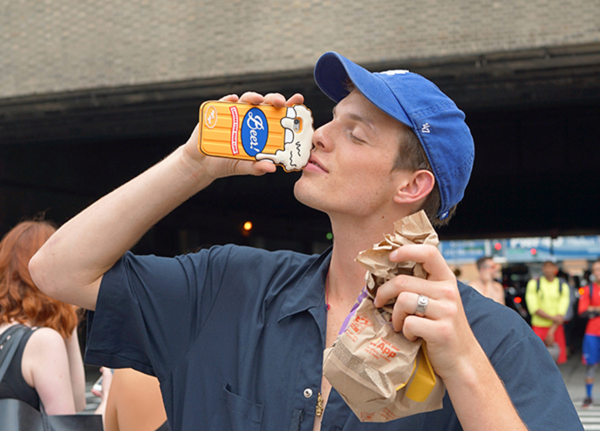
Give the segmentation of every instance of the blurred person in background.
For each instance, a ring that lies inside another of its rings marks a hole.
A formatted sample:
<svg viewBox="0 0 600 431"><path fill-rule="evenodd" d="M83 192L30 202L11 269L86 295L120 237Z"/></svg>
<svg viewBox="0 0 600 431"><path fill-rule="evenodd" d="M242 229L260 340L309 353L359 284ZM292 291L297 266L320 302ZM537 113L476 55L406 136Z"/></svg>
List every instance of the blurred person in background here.
<svg viewBox="0 0 600 431"><path fill-rule="evenodd" d="M585 286L579 300L578 311L581 316L589 319L586 328L582 347L583 357L583 363L586 364L586 375L585 379L586 391L586 396L583 402L583 407L588 407L593 404L593 388L595 371L600 360L600 286L598 282L600 279L600 258L592 264L592 273L593 277L590 277L590 282Z"/></svg>
<svg viewBox="0 0 600 431"><path fill-rule="evenodd" d="M0 385L0 399L10 398L20 400L39 410L41 401L48 415L73 414L84 409L86 404L85 393L85 374L77 334L78 308L51 298L42 293L32 281L28 268L29 260L56 230L53 225L45 221L26 221L20 223L5 235L0 244L0 336L14 333L19 330L26 331Z"/></svg>
<svg viewBox="0 0 600 431"><path fill-rule="evenodd" d="M555 262L547 261L542 266L543 276L529 280L526 291L526 301L528 309L532 317L531 324L534 331L544 342L549 347L558 344L560 351L557 361L558 365L567 361L566 342L563 324L570 302L570 288L568 284L557 276L559 269Z"/></svg>
<svg viewBox="0 0 600 431"><path fill-rule="evenodd" d="M170 431L163 402L158 379L129 368L112 370L104 366L101 370L103 378L102 393L92 390L95 396L101 396L102 401L96 413L103 414L104 426L105 431Z"/></svg>
<svg viewBox="0 0 600 431"><path fill-rule="evenodd" d="M498 269L498 265L494 261L492 257L484 256L476 261L478 272L478 278L472 281L470 284L473 288L483 295L490 298L503 305L505 305L505 295L503 286L494 279L495 274Z"/></svg>

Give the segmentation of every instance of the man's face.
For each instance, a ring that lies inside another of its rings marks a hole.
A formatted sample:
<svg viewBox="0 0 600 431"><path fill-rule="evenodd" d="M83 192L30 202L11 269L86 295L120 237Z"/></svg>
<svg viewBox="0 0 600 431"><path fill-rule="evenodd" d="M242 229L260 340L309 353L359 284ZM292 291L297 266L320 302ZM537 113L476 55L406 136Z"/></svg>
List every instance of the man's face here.
<svg viewBox="0 0 600 431"><path fill-rule="evenodd" d="M295 195L299 201L313 208L326 212L330 215L341 214L363 217L376 216L381 218L381 209L392 204L396 184L411 174L401 171L391 171L399 151L401 131L404 126L374 106L359 92L353 91L336 106L333 120L318 129L313 136L314 147L309 164L304 169L301 177L295 185Z"/></svg>
<svg viewBox="0 0 600 431"><path fill-rule="evenodd" d="M492 259L488 259L483 262L479 270L480 274L480 278L485 281L489 281L493 279L497 270L497 266L496 264Z"/></svg>
<svg viewBox="0 0 600 431"><path fill-rule="evenodd" d="M600 262L595 262L592 266L592 273L595 277L595 281L600 284Z"/></svg>
<svg viewBox="0 0 600 431"><path fill-rule="evenodd" d="M542 271L544 276L547 280L552 281L556 276L558 272L558 267L555 265L551 263L545 263L542 268Z"/></svg>

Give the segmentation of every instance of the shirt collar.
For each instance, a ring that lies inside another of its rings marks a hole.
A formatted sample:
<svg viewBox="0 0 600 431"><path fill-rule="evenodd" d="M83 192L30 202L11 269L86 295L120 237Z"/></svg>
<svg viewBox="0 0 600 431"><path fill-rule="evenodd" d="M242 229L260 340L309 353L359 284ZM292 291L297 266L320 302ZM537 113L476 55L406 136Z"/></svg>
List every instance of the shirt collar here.
<svg viewBox="0 0 600 431"><path fill-rule="evenodd" d="M332 247L330 247L319 256L318 256L302 275L301 275L282 306L278 321L295 314L314 308L317 315L321 314L319 310L323 312L323 317L325 317L325 284L331 258Z"/></svg>

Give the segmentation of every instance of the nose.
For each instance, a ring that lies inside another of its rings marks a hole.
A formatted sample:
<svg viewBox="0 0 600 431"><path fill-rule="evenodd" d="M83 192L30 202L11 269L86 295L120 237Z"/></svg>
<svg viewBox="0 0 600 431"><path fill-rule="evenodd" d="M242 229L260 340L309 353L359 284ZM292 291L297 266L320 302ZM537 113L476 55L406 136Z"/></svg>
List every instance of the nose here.
<svg viewBox="0 0 600 431"><path fill-rule="evenodd" d="M333 145L330 136L329 130L331 123L330 122L323 125L317 129L313 135L312 143L315 149L319 149L323 151L331 151Z"/></svg>

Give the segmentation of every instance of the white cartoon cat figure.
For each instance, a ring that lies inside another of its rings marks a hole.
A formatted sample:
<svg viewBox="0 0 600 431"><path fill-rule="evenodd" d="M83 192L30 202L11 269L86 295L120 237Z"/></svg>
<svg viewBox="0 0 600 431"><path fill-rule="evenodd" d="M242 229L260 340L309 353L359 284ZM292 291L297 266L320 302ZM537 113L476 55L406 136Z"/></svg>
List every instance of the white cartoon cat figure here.
<svg viewBox="0 0 600 431"><path fill-rule="evenodd" d="M303 105L297 105L293 107L288 107L286 117L282 118L280 122L285 131L284 141L285 145L283 150L278 150L273 154L260 153L256 155L256 160L270 160L277 164L282 165L286 171L295 171L300 170L308 164L312 147L312 137L314 132L313 125L313 119L310 110Z"/></svg>

